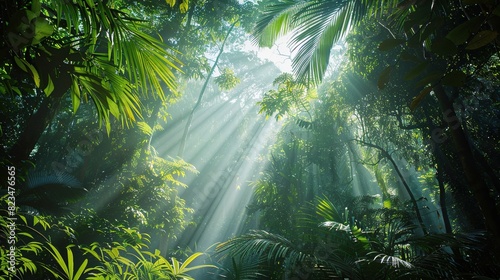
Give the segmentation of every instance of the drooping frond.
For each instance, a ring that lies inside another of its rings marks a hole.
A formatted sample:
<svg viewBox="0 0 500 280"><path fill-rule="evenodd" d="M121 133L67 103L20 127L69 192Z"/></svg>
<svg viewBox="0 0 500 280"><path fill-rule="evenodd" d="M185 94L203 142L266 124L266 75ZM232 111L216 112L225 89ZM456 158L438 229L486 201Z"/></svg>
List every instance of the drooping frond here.
<svg viewBox="0 0 500 280"><path fill-rule="evenodd" d="M294 0L287 0L270 5L256 25L255 32L259 46L271 47L279 37L291 33L290 46L294 54L292 60L292 68L299 82L317 84L321 82L328 66L331 50L334 44L345 37L351 29L361 21L363 17L378 15L383 7L394 7L397 1L335 0L312 0L308 1Z"/></svg>
<svg viewBox="0 0 500 280"><path fill-rule="evenodd" d="M128 125L141 117L142 106L140 101L143 96L158 98L164 102L167 98L166 87L169 93L175 94L176 88L174 71L179 71L180 62L175 56L176 52L163 43L161 38L156 38L145 32L150 28L141 19L133 18L104 1L95 1L76 0L69 4L63 1L49 1L46 6L47 12L55 21L56 32L65 36L50 48L64 55L61 50L71 51L67 59L70 65L65 68L71 78L71 95L73 103L73 111L77 110L82 100L92 99L99 115L100 124L104 123L109 133L112 115L124 125ZM49 80L55 80L54 73L48 73Z"/></svg>
<svg viewBox="0 0 500 280"><path fill-rule="evenodd" d="M255 42L261 46L270 47L274 44L279 37L285 35L296 27L298 22L293 19L294 15L302 9L307 3L302 1L290 0L286 0L266 7L266 11L256 24L255 29Z"/></svg>
<svg viewBox="0 0 500 280"><path fill-rule="evenodd" d="M381 263L390 265L391 267L398 268L402 267L407 268L412 268L415 266L409 262L402 259L396 256L393 256L382 253L377 253L373 259L373 260Z"/></svg>
<svg viewBox="0 0 500 280"><path fill-rule="evenodd" d="M282 236L261 230L255 230L247 234L236 237L220 244L216 248L216 252L226 254L230 256L246 259L257 255L266 257L267 261L276 262L279 260L286 259L289 265L293 266L307 259L309 256L302 252L289 240Z"/></svg>

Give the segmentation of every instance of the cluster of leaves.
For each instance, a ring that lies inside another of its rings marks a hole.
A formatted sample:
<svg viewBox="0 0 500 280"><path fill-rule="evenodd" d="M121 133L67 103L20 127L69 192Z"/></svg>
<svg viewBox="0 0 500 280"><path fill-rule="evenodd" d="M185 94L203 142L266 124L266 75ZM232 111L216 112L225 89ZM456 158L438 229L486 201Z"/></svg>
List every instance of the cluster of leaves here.
<svg viewBox="0 0 500 280"><path fill-rule="evenodd" d="M214 82L218 85L220 89L225 90L230 90L240 83L240 79L236 76L233 70L229 68L224 68L219 76L215 77Z"/></svg>
<svg viewBox="0 0 500 280"><path fill-rule="evenodd" d="M418 105L432 90L437 84L456 87L464 86L467 80L490 59L494 56L495 40L498 36L497 23L500 19L499 8L492 3L484 3L480 1L466 1L461 8L451 3L439 3L436 7L429 1L424 1L410 10L406 11L404 6L400 7L400 11L394 14L391 24L393 37L382 41L378 46L379 50L384 52L398 49L391 54L397 56L397 60L383 70L378 80L378 88L384 88L390 80L392 72L397 69L404 69L404 80L414 80L416 88L421 91L413 100L410 105L410 109L414 110ZM398 29L395 24L401 24ZM477 5L483 10L479 11Z"/></svg>
<svg viewBox="0 0 500 280"><path fill-rule="evenodd" d="M485 266L475 267L476 262L462 259L468 255L489 254L483 244L485 237L483 232L453 235L447 234L436 234L419 237L414 235L414 226L406 217L405 212L388 209L371 209L368 216L360 220L353 220L341 215L335 208L332 202L325 198L317 198L316 203L316 217L306 215L302 225L311 229L309 234L297 236L284 236L261 230L256 230L221 243L216 248L222 258L229 257L241 267L251 271L256 269L268 279L282 279L282 277L301 277L301 279L329 279L337 277L352 279L435 279L459 277L470 275L495 274L495 268ZM449 251L449 247L461 247L463 255L457 256ZM363 226L364 222L369 222L371 226Z"/></svg>
<svg viewBox="0 0 500 280"><path fill-rule="evenodd" d="M2 79L2 95L8 92L22 94L31 92L30 88L38 88L49 97L54 92L59 92L59 96L70 90L74 112L78 109L81 101L92 99L101 120L109 131L110 127L110 114L120 120L122 124L128 124L142 114L138 97L153 94L161 99L165 98L165 92L159 81L164 82L170 89L175 90L174 70L178 70L179 63L165 44L145 32L146 26L141 20L132 18L122 11L112 8L112 3L85 1L74 1L70 3L58 1L41 2L37 0L31 2L31 9L20 7L19 11L12 11L12 16L4 35L11 39L3 48L10 48L10 56L3 57L1 66L10 79Z"/></svg>
<svg viewBox="0 0 500 280"><path fill-rule="evenodd" d="M309 112L311 108L310 101L315 98L315 91L309 88L304 84L296 81L291 73L283 73L274 80L273 85L277 86L277 90L271 90L264 94L262 100L256 103L261 107L259 113L265 113L266 118L275 115L276 120L279 120L286 115L294 116L300 120L299 111L308 114L309 118L308 122L312 122L312 117Z"/></svg>
<svg viewBox="0 0 500 280"><path fill-rule="evenodd" d="M10 258L8 254L11 249L5 241L1 247L0 270L3 274L0 279L9 279L14 275L20 279L69 279L73 280L84 279L194 279L189 276L189 272L198 269L215 267L211 265L191 265L193 261L202 255L201 253L193 253L182 263L175 258L168 259L158 250L148 250L149 236L133 228L116 227L102 233L120 236L119 241L108 240L102 243L96 242L88 245L73 243L76 239L65 239L61 237L74 235L73 228L62 225L61 219L55 225L50 217L17 214L14 218L16 224L14 253L16 258ZM8 228L11 221L5 215L1 215L0 222L3 229L1 235L2 240L8 240L11 234ZM14 272L9 270L13 264L10 260L14 259ZM103 227L101 230L106 231Z"/></svg>

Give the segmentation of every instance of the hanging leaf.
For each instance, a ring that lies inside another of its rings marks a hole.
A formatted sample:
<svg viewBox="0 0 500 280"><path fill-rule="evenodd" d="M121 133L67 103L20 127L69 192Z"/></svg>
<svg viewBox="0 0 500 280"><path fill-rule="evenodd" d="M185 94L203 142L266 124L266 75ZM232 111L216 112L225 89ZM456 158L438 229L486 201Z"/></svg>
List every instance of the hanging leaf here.
<svg viewBox="0 0 500 280"><path fill-rule="evenodd" d="M378 88L381 89L385 88L390 78L390 76L393 66L389 65L384 69L379 77L377 84Z"/></svg>
<svg viewBox="0 0 500 280"><path fill-rule="evenodd" d="M79 107L81 98L81 94L77 79L75 78L73 78L72 82L71 93L73 108L73 113L75 114L77 111Z"/></svg>
<svg viewBox="0 0 500 280"><path fill-rule="evenodd" d="M151 136L153 133L153 128L145 122L143 121L139 122L136 122L137 126L141 132L148 136Z"/></svg>
<svg viewBox="0 0 500 280"><path fill-rule="evenodd" d="M432 84L438 81L443 77L443 73L439 71L435 71L431 73L424 76L416 85L418 87L422 87L427 86L430 84Z"/></svg>
<svg viewBox="0 0 500 280"><path fill-rule="evenodd" d="M38 17L35 21L34 26L35 24L35 33L33 39L31 43L34 45L39 43L45 38L51 36L54 30L54 28L46 19Z"/></svg>
<svg viewBox="0 0 500 280"><path fill-rule="evenodd" d="M423 99L424 98L432 91L432 87L429 86L429 87L424 88L413 100L409 106L411 111L414 111L415 109L420 103Z"/></svg>
<svg viewBox="0 0 500 280"><path fill-rule="evenodd" d="M177 0L166 0L166 3L170 5L172 7L175 5L176 1Z"/></svg>
<svg viewBox="0 0 500 280"><path fill-rule="evenodd" d="M180 7L180 12L182 13L186 13L188 11L189 5L189 1L187 0L183 0L182 3L181 2L179 9Z"/></svg>
<svg viewBox="0 0 500 280"><path fill-rule="evenodd" d="M452 41L457 46L462 44L465 43L475 29L479 27L484 18L481 17L475 17L459 25L450 31L446 36L446 38Z"/></svg>
<svg viewBox="0 0 500 280"><path fill-rule="evenodd" d="M432 42L431 49L432 52L439 55L446 56L450 56L454 55L458 52L458 48L457 47L450 39L444 38L438 38Z"/></svg>
<svg viewBox="0 0 500 280"><path fill-rule="evenodd" d="M50 74L47 75L48 79L47 81L47 85L44 89L44 91L47 97L48 96L51 94L55 87L50 75Z"/></svg>
<svg viewBox="0 0 500 280"><path fill-rule="evenodd" d="M35 82L36 87L40 87L40 77L37 70L36 70L34 66L25 60L23 59L21 59L16 56L14 56L14 58L16 65L22 69L24 71L28 73L30 73L33 78L34 84Z"/></svg>
<svg viewBox="0 0 500 280"><path fill-rule="evenodd" d="M442 84L445 85L457 87L463 86L465 84L466 78L467 77L465 73L459 70L455 70L445 75L442 80Z"/></svg>
<svg viewBox="0 0 500 280"><path fill-rule="evenodd" d="M41 4L40 0L35 0L32 2L31 11L32 12L37 16L41 15L40 14L41 8Z"/></svg>
<svg viewBox="0 0 500 280"><path fill-rule="evenodd" d="M419 64L407 73L404 78L405 80L409 80L413 79L423 72L427 67L429 65L429 61L425 61Z"/></svg>
<svg viewBox="0 0 500 280"><path fill-rule="evenodd" d="M385 40L379 44L378 49L381 51L387 51L392 49L400 45L406 41L402 39L397 39L391 38L386 40Z"/></svg>
<svg viewBox="0 0 500 280"><path fill-rule="evenodd" d="M432 34L442 26L445 21L442 17L439 17L435 18L428 24L427 25L423 31L420 36L420 40L423 41L429 38L430 35Z"/></svg>
<svg viewBox="0 0 500 280"><path fill-rule="evenodd" d="M467 50L472 50L480 48L488 44L497 38L498 34L498 31L484 30L474 36L471 40L466 47Z"/></svg>
<svg viewBox="0 0 500 280"><path fill-rule="evenodd" d="M28 70L22 60L15 56L14 59L15 62L17 66L23 70L24 72L28 72Z"/></svg>

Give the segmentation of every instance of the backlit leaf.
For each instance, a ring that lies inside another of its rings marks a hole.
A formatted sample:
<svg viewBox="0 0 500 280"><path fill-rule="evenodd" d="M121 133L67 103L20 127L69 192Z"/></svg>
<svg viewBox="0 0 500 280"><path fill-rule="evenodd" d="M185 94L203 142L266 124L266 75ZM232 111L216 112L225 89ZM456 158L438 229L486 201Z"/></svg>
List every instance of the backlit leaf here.
<svg viewBox="0 0 500 280"><path fill-rule="evenodd" d="M34 82L37 87L40 87L40 77L37 70L36 70L34 66L25 60L24 59L20 59L16 56L14 56L15 63L24 71L31 74L32 77Z"/></svg>
<svg viewBox="0 0 500 280"><path fill-rule="evenodd" d="M488 44L497 38L498 34L498 31L484 30L474 36L468 44L466 48L468 50L472 50L480 48Z"/></svg>
<svg viewBox="0 0 500 280"><path fill-rule="evenodd" d="M81 98L81 94L80 89L78 84L78 80L75 78L73 78L73 81L71 89L71 94L73 106L73 114L74 112L75 114L79 107Z"/></svg>
<svg viewBox="0 0 500 280"><path fill-rule="evenodd" d="M476 17L459 25L450 31L446 36L446 38L452 41L455 45L459 45L465 43L475 29L478 28L483 20L481 17Z"/></svg>
<svg viewBox="0 0 500 280"><path fill-rule="evenodd" d="M413 100L410 105L410 109L411 111L415 110L415 109L420 103L423 99L424 98L432 91L432 87L429 86L429 87L424 88Z"/></svg>
<svg viewBox="0 0 500 280"><path fill-rule="evenodd" d="M177 0L166 0L166 3L170 5L172 7L175 5L176 1Z"/></svg>
<svg viewBox="0 0 500 280"><path fill-rule="evenodd" d="M47 97L48 96L51 94L55 87L52 79L50 74L47 75L48 78L47 85L44 89L44 91Z"/></svg>

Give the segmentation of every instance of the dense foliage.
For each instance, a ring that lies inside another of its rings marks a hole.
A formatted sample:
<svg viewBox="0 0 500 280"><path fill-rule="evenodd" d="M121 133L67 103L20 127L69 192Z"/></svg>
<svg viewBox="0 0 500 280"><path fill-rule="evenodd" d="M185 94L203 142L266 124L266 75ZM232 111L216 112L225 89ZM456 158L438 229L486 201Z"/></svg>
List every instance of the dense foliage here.
<svg viewBox="0 0 500 280"><path fill-rule="evenodd" d="M500 3L496 0L409 0L405 1L331 0L273 0L265 1L209 0L88 1L16 0L0 4L0 132L1 138L0 279L324 279L497 279L500 275L500 153L499 62ZM290 60L293 73L283 73L252 50L250 40L262 46L278 48L278 55ZM286 34L291 55L282 54L277 45Z"/></svg>

